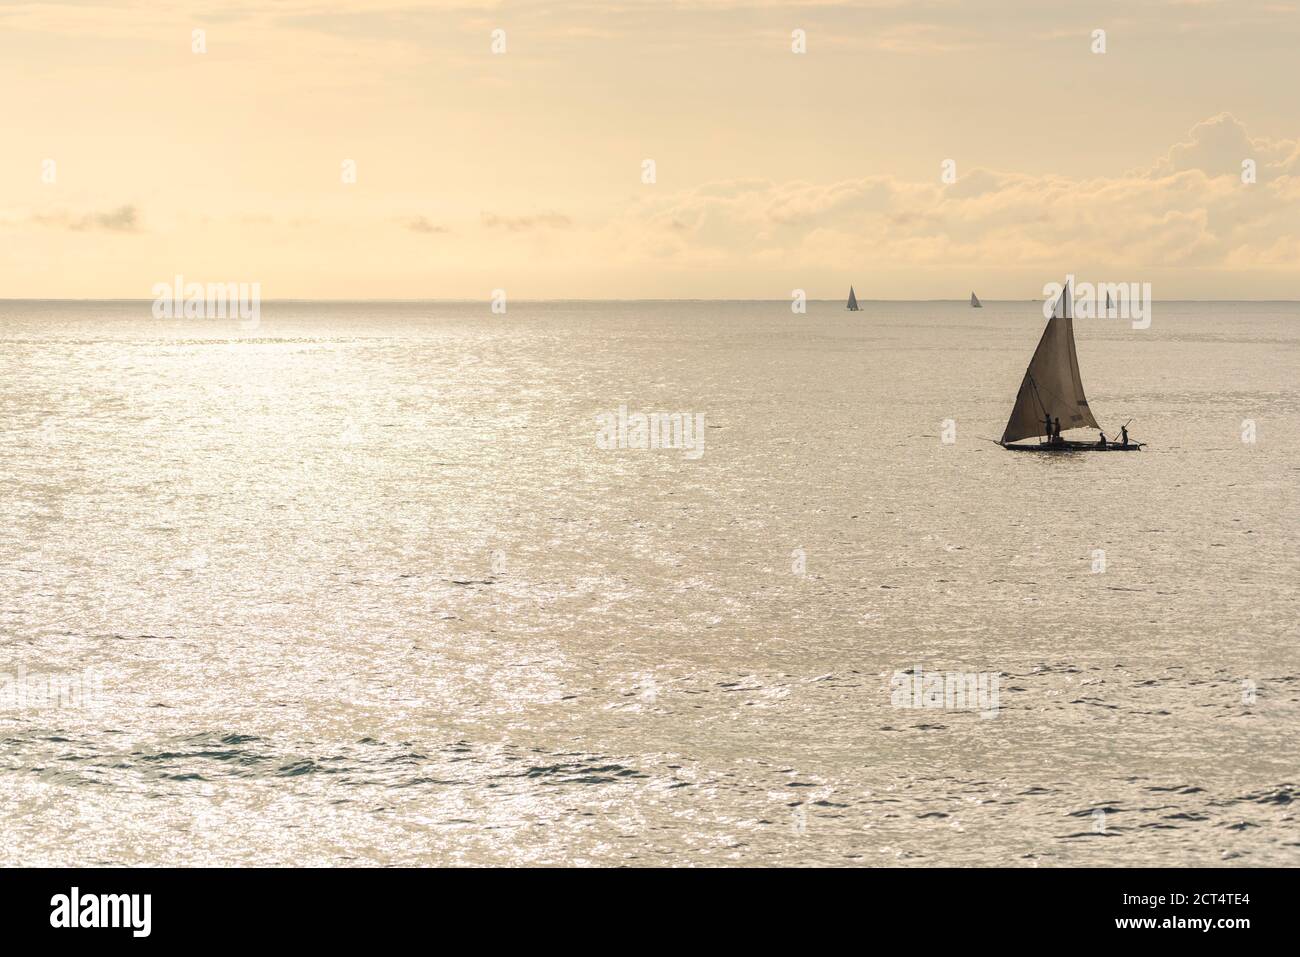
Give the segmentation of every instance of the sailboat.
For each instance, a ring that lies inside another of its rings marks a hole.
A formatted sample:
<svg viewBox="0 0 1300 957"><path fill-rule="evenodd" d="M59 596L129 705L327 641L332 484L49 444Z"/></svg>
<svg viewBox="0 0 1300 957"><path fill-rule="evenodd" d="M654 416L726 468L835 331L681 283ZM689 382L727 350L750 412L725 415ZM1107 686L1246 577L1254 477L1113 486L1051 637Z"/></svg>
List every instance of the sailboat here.
<svg viewBox="0 0 1300 957"><path fill-rule="evenodd" d="M1012 451L1074 452L1085 451L1134 451L1140 449L1144 443L1095 442L1061 440L1059 430L1078 428L1100 429L1090 409L1082 386L1073 331L1073 290L1067 281L1028 366L1009 419L999 444ZM1043 436L1037 444L1025 445L1010 444L1022 439Z"/></svg>
<svg viewBox="0 0 1300 957"><path fill-rule="evenodd" d="M973 291L972 292L970 298L970 306L974 308L982 308L982 304L977 297Z"/></svg>
<svg viewBox="0 0 1300 957"><path fill-rule="evenodd" d="M851 286L846 307L848 311L860 311L853 287Z"/></svg>

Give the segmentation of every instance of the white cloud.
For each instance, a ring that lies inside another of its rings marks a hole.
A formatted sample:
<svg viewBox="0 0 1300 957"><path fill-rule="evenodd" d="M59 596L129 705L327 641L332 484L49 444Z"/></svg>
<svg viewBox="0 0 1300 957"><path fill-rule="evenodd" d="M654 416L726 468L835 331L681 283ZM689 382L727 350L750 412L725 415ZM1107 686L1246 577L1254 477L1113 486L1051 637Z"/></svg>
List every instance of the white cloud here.
<svg viewBox="0 0 1300 957"><path fill-rule="evenodd" d="M1196 124L1190 131L1188 140L1176 144L1150 171L1151 176L1158 177L1186 171L1197 170L1211 177L1223 175L1240 176L1243 159L1254 159L1260 169L1279 174L1300 172L1300 141L1251 138L1244 125L1231 114L1224 112Z"/></svg>
<svg viewBox="0 0 1300 957"><path fill-rule="evenodd" d="M1299 266L1294 224L1300 217L1300 190L1294 141L1252 139L1230 113L1201 122L1152 169L1119 177L1082 179L975 169L948 186L877 176L826 184L753 180L717 182L644 203L613 227L623 242L647 261L784 263L814 267L973 266L1002 269L1010 265L1093 263L1125 270L1171 266L1249 269L1255 266ZM1253 155L1259 162L1259 182L1248 185L1240 181L1241 159Z"/></svg>

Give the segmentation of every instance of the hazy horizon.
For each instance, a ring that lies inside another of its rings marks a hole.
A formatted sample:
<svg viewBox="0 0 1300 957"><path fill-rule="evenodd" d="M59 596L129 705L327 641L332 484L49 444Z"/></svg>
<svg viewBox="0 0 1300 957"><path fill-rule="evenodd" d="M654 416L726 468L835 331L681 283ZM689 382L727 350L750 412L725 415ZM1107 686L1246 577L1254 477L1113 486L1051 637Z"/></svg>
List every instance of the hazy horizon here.
<svg viewBox="0 0 1300 957"><path fill-rule="evenodd" d="M511 304L532 303L629 303L678 302L757 303L788 304L789 299L729 297L638 297L634 298L574 297L522 297L509 300ZM327 304L374 303L490 304L490 298L446 297L414 297L410 298L384 297L288 297L270 298L264 297L259 301L264 304L283 303L323 303ZM89 296L80 297L0 297L0 303L25 303L38 302L61 303L128 302L151 303L149 298ZM1182 298L1153 298L1153 302L1184 303L1294 303L1300 300L1288 298L1257 299L1239 298L1212 299ZM870 298L858 296L858 303L963 303L968 300L962 296L946 298ZM981 297L981 303L1040 302L1042 297ZM805 301L811 303L834 303L842 300L836 297L808 297Z"/></svg>

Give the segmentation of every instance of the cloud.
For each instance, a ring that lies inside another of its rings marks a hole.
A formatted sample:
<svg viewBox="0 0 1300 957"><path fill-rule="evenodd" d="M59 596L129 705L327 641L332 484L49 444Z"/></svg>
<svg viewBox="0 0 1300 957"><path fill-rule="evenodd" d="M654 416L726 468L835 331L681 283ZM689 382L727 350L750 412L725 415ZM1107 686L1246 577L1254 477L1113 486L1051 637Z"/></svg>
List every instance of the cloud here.
<svg viewBox="0 0 1300 957"><path fill-rule="evenodd" d="M566 215L553 211L543 211L532 215L512 217L501 216L490 213L483 213L481 219L483 225L488 229L503 228L513 232L542 228L557 229L565 229L572 226L572 220Z"/></svg>
<svg viewBox="0 0 1300 957"><path fill-rule="evenodd" d="M45 214L36 214L31 217L32 222L41 225L77 231L99 230L132 233L140 231L138 209L133 205L124 205L105 212L95 212L79 215L60 212Z"/></svg>
<svg viewBox="0 0 1300 957"><path fill-rule="evenodd" d="M1243 159L1253 159L1260 168L1279 173L1300 173L1300 141L1251 138L1244 124L1230 113L1224 112L1197 123L1190 131L1188 140L1174 145L1169 151L1148 173L1154 178L1197 169L1209 176L1240 175Z"/></svg>
<svg viewBox="0 0 1300 957"><path fill-rule="evenodd" d="M909 54L927 53L940 54L972 48L972 43L954 38L952 30L936 24L907 22L890 26L872 35L873 45L879 51Z"/></svg>
<svg viewBox="0 0 1300 957"><path fill-rule="evenodd" d="M426 234L445 234L450 232L449 228L445 226L433 223L424 216L419 216L401 220L403 226L411 231Z"/></svg>
<svg viewBox="0 0 1300 957"><path fill-rule="evenodd" d="M787 265L804 268L914 267L1004 269L1008 267L1057 268L1077 263L1123 271L1172 267L1249 269L1253 267L1300 266L1294 223L1300 218L1300 178L1295 141L1253 139L1231 114L1221 114L1196 125L1185 142L1178 143L1153 168L1120 176L1083 179L977 169L963 173L955 184L917 183L882 175L824 184L746 179L713 183L667 196L646 199L613 226L608 248L626 247L646 263L674 264ZM1241 182L1241 159L1257 157L1260 178L1253 184Z"/></svg>

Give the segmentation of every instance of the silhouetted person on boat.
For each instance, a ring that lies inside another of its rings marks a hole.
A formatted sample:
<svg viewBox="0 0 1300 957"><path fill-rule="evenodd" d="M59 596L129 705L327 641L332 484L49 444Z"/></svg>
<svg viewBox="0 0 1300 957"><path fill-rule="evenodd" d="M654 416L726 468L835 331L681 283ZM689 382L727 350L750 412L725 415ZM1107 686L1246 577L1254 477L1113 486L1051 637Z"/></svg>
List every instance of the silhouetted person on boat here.
<svg viewBox="0 0 1300 957"><path fill-rule="evenodd" d="M1126 426L1122 426L1121 431L1121 446L1127 448L1129 444L1129 440L1127 431Z"/></svg>
<svg viewBox="0 0 1300 957"><path fill-rule="evenodd" d="M1099 438L1097 444L1097 448L1101 449L1105 449L1107 446L1107 441L1104 433L1099 432Z"/></svg>
<svg viewBox="0 0 1300 957"><path fill-rule="evenodd" d="M1046 436L1049 443L1053 441L1054 435L1051 414L1045 414L1044 424Z"/></svg>
<svg viewBox="0 0 1300 957"><path fill-rule="evenodd" d="M1056 444L1062 444L1061 431L1061 425L1058 416L1054 422L1054 432L1052 441Z"/></svg>

